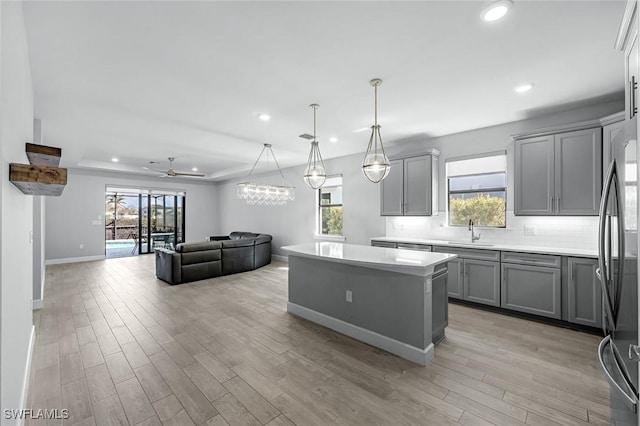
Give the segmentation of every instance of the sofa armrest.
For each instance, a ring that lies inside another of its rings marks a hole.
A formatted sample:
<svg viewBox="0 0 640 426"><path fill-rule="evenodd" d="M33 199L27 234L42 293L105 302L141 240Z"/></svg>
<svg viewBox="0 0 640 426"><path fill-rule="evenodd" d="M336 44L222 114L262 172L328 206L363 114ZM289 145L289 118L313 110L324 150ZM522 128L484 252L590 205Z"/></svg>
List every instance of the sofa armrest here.
<svg viewBox="0 0 640 426"><path fill-rule="evenodd" d="M155 248L156 266L156 277L170 284L181 284L181 258L180 254L168 249L160 248Z"/></svg>
<svg viewBox="0 0 640 426"><path fill-rule="evenodd" d="M215 241L228 240L231 238L228 236L210 236L209 239L209 241Z"/></svg>

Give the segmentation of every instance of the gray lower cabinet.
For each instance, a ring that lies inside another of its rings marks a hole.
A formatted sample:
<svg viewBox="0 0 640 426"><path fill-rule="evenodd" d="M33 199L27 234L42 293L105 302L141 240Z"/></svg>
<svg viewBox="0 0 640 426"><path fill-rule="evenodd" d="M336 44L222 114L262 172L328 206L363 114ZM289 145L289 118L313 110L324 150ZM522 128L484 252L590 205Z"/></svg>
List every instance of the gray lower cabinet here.
<svg viewBox="0 0 640 426"><path fill-rule="evenodd" d="M602 302L601 285L595 274L598 264L597 259L577 258L567 258L567 277L568 281L567 292L568 301L567 299L568 321L570 322L595 327L600 327L602 322Z"/></svg>
<svg viewBox="0 0 640 426"><path fill-rule="evenodd" d="M495 306L500 306L500 262L464 259L464 277L463 294L464 299L475 302Z"/></svg>
<svg viewBox="0 0 640 426"><path fill-rule="evenodd" d="M493 306L500 306L500 252L496 251L440 246L433 246L433 251L457 254L457 258L448 262L448 293L450 298L461 299Z"/></svg>
<svg viewBox="0 0 640 426"><path fill-rule="evenodd" d="M379 247L392 248L396 248L397 246L397 242L381 241L372 240L371 242L371 246Z"/></svg>
<svg viewBox="0 0 640 426"><path fill-rule="evenodd" d="M561 303L561 272L560 268L553 268L518 264L502 263L501 307L551 318L561 319L562 312Z"/></svg>
<svg viewBox="0 0 640 426"><path fill-rule="evenodd" d="M464 260L457 258L447 263L448 267L448 275L447 279L448 297L458 299L463 299L463 277L462 273Z"/></svg>
<svg viewBox="0 0 640 426"><path fill-rule="evenodd" d="M432 251L432 247L428 245L421 244L401 243L397 243L397 249L408 250L423 251L430 252Z"/></svg>

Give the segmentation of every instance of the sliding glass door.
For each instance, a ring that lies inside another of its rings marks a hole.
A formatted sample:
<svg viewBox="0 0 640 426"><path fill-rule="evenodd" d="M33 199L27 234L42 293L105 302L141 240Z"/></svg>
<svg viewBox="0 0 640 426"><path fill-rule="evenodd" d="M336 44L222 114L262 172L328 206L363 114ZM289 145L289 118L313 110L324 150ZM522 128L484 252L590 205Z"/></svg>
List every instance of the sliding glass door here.
<svg viewBox="0 0 640 426"><path fill-rule="evenodd" d="M107 257L123 257L151 253L158 247L174 249L175 245L184 241L185 230L184 211L186 194L183 192L107 187L105 198L105 251Z"/></svg>

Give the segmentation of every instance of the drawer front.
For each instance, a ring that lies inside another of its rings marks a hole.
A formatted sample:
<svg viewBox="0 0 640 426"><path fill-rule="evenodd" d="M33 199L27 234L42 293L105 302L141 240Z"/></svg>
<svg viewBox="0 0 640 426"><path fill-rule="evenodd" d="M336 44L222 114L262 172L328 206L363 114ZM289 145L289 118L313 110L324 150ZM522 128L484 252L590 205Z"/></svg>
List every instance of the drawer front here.
<svg viewBox="0 0 640 426"><path fill-rule="evenodd" d="M469 249L456 247L442 246L433 246L433 251L435 252L455 254L460 258L469 259L496 261L500 260L500 251L477 249Z"/></svg>
<svg viewBox="0 0 640 426"><path fill-rule="evenodd" d="M394 242L382 241L377 241L373 240L372 242L371 240L371 246L380 247L392 248L396 248L397 246L398 245Z"/></svg>
<svg viewBox="0 0 640 426"><path fill-rule="evenodd" d="M511 252L502 252L501 257L501 262L512 263L516 263L528 265L537 266L557 268L561 268L561 256L550 255L529 253Z"/></svg>
<svg viewBox="0 0 640 426"><path fill-rule="evenodd" d="M507 263L502 265L501 302L501 307L518 311L557 319L561 319L561 273L560 269Z"/></svg>
<svg viewBox="0 0 640 426"><path fill-rule="evenodd" d="M432 251L432 247L428 245L416 244L401 243L397 243L397 248L399 249L414 250L431 252Z"/></svg>

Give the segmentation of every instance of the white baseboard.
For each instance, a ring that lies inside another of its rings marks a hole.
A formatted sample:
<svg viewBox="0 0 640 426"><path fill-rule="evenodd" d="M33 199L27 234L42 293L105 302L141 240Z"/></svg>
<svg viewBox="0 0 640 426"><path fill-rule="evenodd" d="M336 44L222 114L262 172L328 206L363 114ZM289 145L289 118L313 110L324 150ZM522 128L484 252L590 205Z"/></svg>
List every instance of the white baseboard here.
<svg viewBox="0 0 640 426"><path fill-rule="evenodd" d="M434 346L431 342L428 347L424 349L418 348L377 333L343 321L312 310L296 304L288 302L287 307L288 312L329 328L353 338L389 352L408 360L424 366L430 362L434 356Z"/></svg>
<svg viewBox="0 0 640 426"><path fill-rule="evenodd" d="M35 310L42 309L43 305L43 299L37 299L32 301L32 310Z"/></svg>
<svg viewBox="0 0 640 426"><path fill-rule="evenodd" d="M90 261L103 260L107 257L104 255L97 255L95 256L89 256L69 258L51 259L46 260L45 265L65 264L70 263L85 262Z"/></svg>
<svg viewBox="0 0 640 426"><path fill-rule="evenodd" d="M276 255L272 255L272 260L282 261L284 262L288 262L288 256Z"/></svg>
<svg viewBox="0 0 640 426"><path fill-rule="evenodd" d="M23 383L20 405L20 409L27 409L28 393L29 393L30 377L32 361L35 343L35 325L33 325L31 331L30 339L29 348L27 356L25 369ZM18 425L22 426L24 423L24 418L20 418L18 421Z"/></svg>

